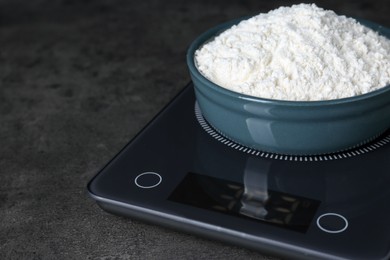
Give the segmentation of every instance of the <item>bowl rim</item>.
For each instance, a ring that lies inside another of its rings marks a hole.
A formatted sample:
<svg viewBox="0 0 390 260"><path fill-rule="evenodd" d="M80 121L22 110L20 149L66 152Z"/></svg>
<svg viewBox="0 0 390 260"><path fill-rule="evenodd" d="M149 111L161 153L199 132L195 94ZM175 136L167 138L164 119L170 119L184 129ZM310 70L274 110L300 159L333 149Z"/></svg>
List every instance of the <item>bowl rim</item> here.
<svg viewBox="0 0 390 260"><path fill-rule="evenodd" d="M190 45L187 51L186 58L188 68L193 77L200 81L206 86L224 95L239 99L258 103L279 105L284 106L302 107L307 106L313 107L314 106L323 106L345 104L353 102L361 101L378 96L390 91L390 84L370 92L354 96L337 99L325 100L303 101L283 100L258 97L236 92L225 88L214 83L201 74L195 64L194 54L199 47L212 38L233 26L244 20L251 18L253 16L246 16L222 23L205 31L196 38ZM381 25L371 21L359 18L353 18L359 23L375 31L390 40L390 28Z"/></svg>

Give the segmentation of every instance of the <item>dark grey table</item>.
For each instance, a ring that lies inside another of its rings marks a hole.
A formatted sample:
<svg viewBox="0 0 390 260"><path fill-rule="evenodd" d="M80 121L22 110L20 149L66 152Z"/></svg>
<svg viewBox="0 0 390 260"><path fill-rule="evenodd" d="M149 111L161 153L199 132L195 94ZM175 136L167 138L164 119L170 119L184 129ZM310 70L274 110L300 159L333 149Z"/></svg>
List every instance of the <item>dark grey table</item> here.
<svg viewBox="0 0 390 260"><path fill-rule="evenodd" d="M215 259L272 259L256 252L176 232L163 228L108 214L101 210L87 194L85 187L90 178L132 138L189 80L185 59L186 48L197 35L210 27L233 18L265 12L282 5L291 5L294 1L228 1L224 0L212 1L164 1L152 0L134 1L44 0L38 1L0 0L0 259ZM369 19L390 27L390 5L388 0L378 1L317 1L320 6L347 15Z"/></svg>

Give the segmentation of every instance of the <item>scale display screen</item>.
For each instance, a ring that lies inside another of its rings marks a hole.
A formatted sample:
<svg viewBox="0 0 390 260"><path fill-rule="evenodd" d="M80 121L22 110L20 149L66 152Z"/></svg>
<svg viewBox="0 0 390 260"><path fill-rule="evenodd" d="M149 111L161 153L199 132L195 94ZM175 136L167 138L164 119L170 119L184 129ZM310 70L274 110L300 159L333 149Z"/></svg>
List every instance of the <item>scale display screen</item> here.
<svg viewBox="0 0 390 260"><path fill-rule="evenodd" d="M252 189L245 186L241 183L221 179L209 176L189 172L179 185L175 189L169 197L168 200L230 215L255 221L258 221L304 233L306 232L313 218L320 203L319 201L298 196L271 190Z"/></svg>

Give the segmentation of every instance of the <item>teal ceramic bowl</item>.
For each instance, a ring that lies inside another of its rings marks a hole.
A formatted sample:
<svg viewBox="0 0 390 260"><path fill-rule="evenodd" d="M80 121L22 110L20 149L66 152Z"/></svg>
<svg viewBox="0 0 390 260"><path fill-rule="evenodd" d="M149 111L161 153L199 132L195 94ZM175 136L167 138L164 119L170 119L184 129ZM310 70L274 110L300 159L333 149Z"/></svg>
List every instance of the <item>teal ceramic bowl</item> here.
<svg viewBox="0 0 390 260"><path fill-rule="evenodd" d="M190 46L187 53L187 63L194 86L196 98L203 115L210 125L226 137L238 143L258 150L280 154L301 155L312 155L333 153L355 147L371 140L387 130L390 126L390 85L375 91L365 94L348 98L323 101L284 101L253 97L228 90L213 83L206 78L197 70L194 59L194 52L205 43L223 31L238 23L242 19L238 19L217 26L200 35ZM390 29L368 21L359 20L362 24L375 30L390 39Z"/></svg>

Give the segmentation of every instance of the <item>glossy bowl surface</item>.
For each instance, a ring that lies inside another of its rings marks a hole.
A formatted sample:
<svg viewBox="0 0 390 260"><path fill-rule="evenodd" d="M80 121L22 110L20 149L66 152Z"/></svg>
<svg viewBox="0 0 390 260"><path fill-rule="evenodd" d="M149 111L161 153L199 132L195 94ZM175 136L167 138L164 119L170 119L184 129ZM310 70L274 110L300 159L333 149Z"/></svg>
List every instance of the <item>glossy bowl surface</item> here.
<svg viewBox="0 0 390 260"><path fill-rule="evenodd" d="M390 126L390 85L366 94L347 98L322 101L288 101L267 99L250 96L231 91L215 84L206 78L197 70L194 59L194 52L208 41L223 31L242 20L238 19L214 27L199 36L190 46L187 53L187 63L194 86L196 98L203 115L210 125L231 140L251 148L263 151L281 154L303 155L326 154L348 149L362 144L376 137L387 130ZM373 29L385 37L390 38L390 29L368 21L358 20L364 25Z"/></svg>

